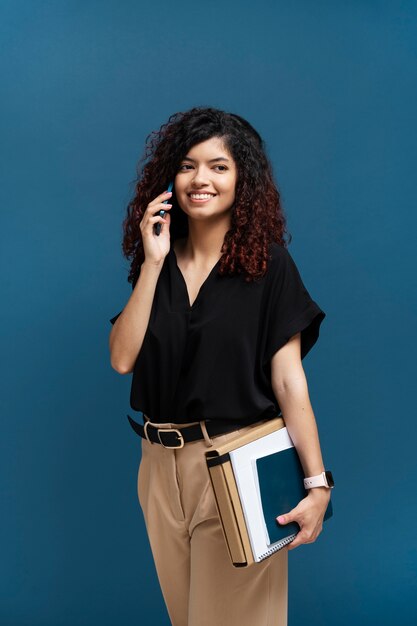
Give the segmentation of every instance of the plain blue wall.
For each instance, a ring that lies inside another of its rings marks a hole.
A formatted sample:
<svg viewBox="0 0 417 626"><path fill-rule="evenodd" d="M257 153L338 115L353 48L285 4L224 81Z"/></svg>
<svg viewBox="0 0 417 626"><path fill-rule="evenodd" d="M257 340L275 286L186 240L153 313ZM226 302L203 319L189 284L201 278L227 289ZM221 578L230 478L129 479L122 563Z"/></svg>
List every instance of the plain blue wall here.
<svg viewBox="0 0 417 626"><path fill-rule="evenodd" d="M304 362L326 466L332 469L337 483L333 495L334 516L316 542L290 551L289 625L299 626L390 625L416 624L416 443L413 342L416 338L415 255L416 79L416 5L412 2L191 2L75 1L7 1L1 2L1 209L2 301L1 572L0 623L9 626L126 626L169 623L159 586L136 493L140 443L128 424L130 376L120 376L110 367L108 347L109 318L122 308L132 292L127 280L128 262L121 256L121 225L147 134L165 122L172 113L198 105L214 106L242 114L257 128L266 141L294 239L289 248L312 295L327 313L318 343Z"/></svg>

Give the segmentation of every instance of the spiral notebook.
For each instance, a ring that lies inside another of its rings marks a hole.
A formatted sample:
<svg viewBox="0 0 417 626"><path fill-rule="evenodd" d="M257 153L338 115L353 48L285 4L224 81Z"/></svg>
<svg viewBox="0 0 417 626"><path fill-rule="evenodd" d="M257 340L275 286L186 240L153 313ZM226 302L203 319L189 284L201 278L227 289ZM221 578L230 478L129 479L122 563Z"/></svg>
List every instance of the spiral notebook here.
<svg viewBox="0 0 417 626"><path fill-rule="evenodd" d="M276 431L234 450L229 453L237 485L255 561L260 561L283 547L292 541L301 528L295 521L281 526L276 519L279 515L286 513L296 506L307 494L303 484L304 474L297 452L285 426ZM324 519L328 519L333 514L330 500Z"/></svg>
<svg viewBox="0 0 417 626"><path fill-rule="evenodd" d="M261 561L281 549L293 540L301 528L295 521L281 526L276 519L279 515L286 513L296 506L308 493L303 484L304 474L297 452L282 419L277 418L271 422L244 434L234 442L228 442L215 451L206 453L209 468L224 532L234 566L242 566ZM323 520L329 519L333 513L332 504L330 500Z"/></svg>

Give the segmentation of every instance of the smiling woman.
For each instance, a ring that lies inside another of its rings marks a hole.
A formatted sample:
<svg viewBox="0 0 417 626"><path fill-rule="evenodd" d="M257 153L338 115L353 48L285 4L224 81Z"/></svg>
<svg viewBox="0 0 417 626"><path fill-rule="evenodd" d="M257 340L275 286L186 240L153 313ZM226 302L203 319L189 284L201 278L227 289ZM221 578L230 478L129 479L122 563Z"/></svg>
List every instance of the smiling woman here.
<svg viewBox="0 0 417 626"><path fill-rule="evenodd" d="M217 137L213 137L192 147L182 161L175 179L175 192L178 203L182 210L192 220L198 219L198 213L189 214L187 208L204 205L204 212L200 215L205 219L209 216L218 216L226 212L229 217L221 226L219 221L218 228L229 230L230 224L230 212L235 200L235 192L237 176L237 166L232 156L221 139Z"/></svg>
<svg viewBox="0 0 417 626"><path fill-rule="evenodd" d="M132 294L123 310L111 319L110 348L115 369L122 373L133 372L130 399L132 409L143 414L143 425L129 417L133 429L141 436L142 454L138 474L138 494L167 611L173 625L204 626L213 624L286 626L287 618L288 550L284 548L252 568L236 568L231 564L205 460L206 448L234 437L237 432L282 414L308 476L323 469L314 419L303 380L301 361L316 342L325 314L306 289L285 241L286 222L261 137L242 117L216 109L199 107L173 115L149 143L146 154L152 158L144 167L124 223L123 251L132 261L128 280L132 283ZM317 537L327 505L326 497L317 492L284 516L300 522L299 544ZM163 204L171 195L160 190L172 180L174 185L170 204ZM163 224L159 236L155 236L154 224ZM161 208L167 211L165 217L158 215Z"/></svg>

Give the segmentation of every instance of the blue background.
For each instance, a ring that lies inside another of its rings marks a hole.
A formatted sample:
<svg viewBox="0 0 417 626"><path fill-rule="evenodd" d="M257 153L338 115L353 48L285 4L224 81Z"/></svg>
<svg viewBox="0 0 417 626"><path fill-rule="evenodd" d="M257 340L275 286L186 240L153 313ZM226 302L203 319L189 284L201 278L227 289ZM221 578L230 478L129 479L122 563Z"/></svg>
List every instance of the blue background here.
<svg viewBox="0 0 417 626"><path fill-rule="evenodd" d="M130 376L120 376L110 367L108 346L109 318L123 308L132 290L127 281L128 263L121 255L122 222L146 136L175 112L204 104L239 113L248 119L265 138L293 238L290 251L312 296L327 313L318 342L304 362L326 465L335 475L334 515L316 541L290 552L289 626L320 626L416 624L417 618L416 587L416 443L414 346L416 341L415 202L416 136L416 3L384 1L209 2L55 1L3 0L0 7L1 41L1 317L2 373L0 623L9 626L103 626L169 623L135 490L140 454L139 440L128 424Z"/></svg>

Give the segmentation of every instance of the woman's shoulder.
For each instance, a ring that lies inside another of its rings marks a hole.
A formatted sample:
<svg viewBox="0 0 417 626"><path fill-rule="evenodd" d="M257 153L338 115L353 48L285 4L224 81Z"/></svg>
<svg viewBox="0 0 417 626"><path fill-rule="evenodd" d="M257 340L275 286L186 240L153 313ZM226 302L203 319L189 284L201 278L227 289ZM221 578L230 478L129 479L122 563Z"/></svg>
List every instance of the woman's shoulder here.
<svg viewBox="0 0 417 626"><path fill-rule="evenodd" d="M274 241L269 244L269 249L270 259L273 263L275 265L280 262L284 262L288 260L291 256L288 250L284 245Z"/></svg>
<svg viewBox="0 0 417 626"><path fill-rule="evenodd" d="M281 282L286 279L297 279L299 271L296 263L288 249L284 245L274 241L270 243L269 254L269 263L267 273L272 281L279 281Z"/></svg>

